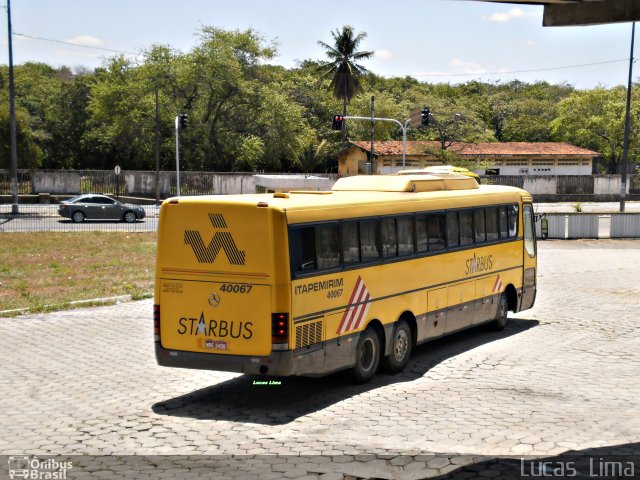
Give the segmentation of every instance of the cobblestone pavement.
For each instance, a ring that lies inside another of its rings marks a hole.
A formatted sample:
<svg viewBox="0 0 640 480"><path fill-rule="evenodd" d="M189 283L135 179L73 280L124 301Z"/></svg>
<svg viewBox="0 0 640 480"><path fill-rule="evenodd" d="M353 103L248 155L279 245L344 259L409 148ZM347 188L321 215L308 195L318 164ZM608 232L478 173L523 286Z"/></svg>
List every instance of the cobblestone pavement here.
<svg viewBox="0 0 640 480"><path fill-rule="evenodd" d="M134 478L176 477L214 478L429 478L468 478L476 476L514 478L504 472L523 456L536 456L559 461L569 453L636 455L635 474L640 475L640 273L640 241L595 241L548 241L539 243L539 293L535 308L513 316L503 333L486 333L479 327L417 348L406 370L397 376L379 374L369 385L356 386L340 374L321 379L287 378L278 386L253 386L252 378L226 373L157 367L152 349L152 300L102 307L0 319L0 455L95 455L100 457L74 457L76 468L66 478Z"/></svg>

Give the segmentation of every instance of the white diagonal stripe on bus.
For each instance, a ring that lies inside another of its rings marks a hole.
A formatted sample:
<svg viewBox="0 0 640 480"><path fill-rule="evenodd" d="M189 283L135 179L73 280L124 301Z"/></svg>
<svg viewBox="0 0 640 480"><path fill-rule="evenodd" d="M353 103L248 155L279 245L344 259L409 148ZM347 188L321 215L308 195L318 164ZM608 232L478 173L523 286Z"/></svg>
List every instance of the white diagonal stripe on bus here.
<svg viewBox="0 0 640 480"><path fill-rule="evenodd" d="M357 291L355 301L354 300L355 305L351 306L349 310L349 317L344 329L343 333L349 331L353 329L354 321L361 307L360 303L366 294L366 287L362 281L357 287Z"/></svg>
<svg viewBox="0 0 640 480"><path fill-rule="evenodd" d="M501 280L500 275L498 275L494 284L493 292L497 292L497 291L501 290L502 284Z"/></svg>
<svg viewBox="0 0 640 480"><path fill-rule="evenodd" d="M344 332L349 331L353 329L354 321L357 314L363 305L359 305L364 299L368 293L363 281L357 286L358 292L354 303L359 304L350 308L349 315L349 319L346 325L345 324Z"/></svg>
<svg viewBox="0 0 640 480"><path fill-rule="evenodd" d="M354 330L358 330L361 326L363 321L366 317L371 305L369 301L371 297L368 291L364 300L366 303L360 306L363 307L360 312L359 315L358 319L354 327Z"/></svg>
<svg viewBox="0 0 640 480"><path fill-rule="evenodd" d="M349 330L349 326L351 323L354 314L357 309L357 305L353 305L359 303L360 295L362 290L363 284L360 276L357 281L351 296L348 307L344 314L343 319L340 325L337 333L342 334Z"/></svg>
<svg viewBox="0 0 640 480"><path fill-rule="evenodd" d="M364 312L368 307L368 303L364 303L368 300L369 296L368 292L365 287L362 293L360 301L361 302L355 309L352 316L350 324L347 330L349 331L357 329L361 317Z"/></svg>
<svg viewBox="0 0 640 480"><path fill-rule="evenodd" d="M349 315L352 308L351 306L354 302L359 285L362 281L360 275L356 281L356 285L353 290L351 296L347 305L347 308L344 313L341 321L339 325L336 333L343 333L343 329L345 324L348 320Z"/></svg>

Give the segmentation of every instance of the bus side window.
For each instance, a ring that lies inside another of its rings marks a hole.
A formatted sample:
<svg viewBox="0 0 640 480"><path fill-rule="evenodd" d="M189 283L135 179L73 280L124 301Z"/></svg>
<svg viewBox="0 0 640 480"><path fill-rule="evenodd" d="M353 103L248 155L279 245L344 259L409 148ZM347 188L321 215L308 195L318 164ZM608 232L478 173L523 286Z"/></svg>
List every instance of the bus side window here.
<svg viewBox="0 0 640 480"><path fill-rule="evenodd" d="M432 215L427 217L427 225L428 247L429 251L438 251L446 248L445 233L445 217L442 213L437 215Z"/></svg>
<svg viewBox="0 0 640 480"><path fill-rule="evenodd" d="M297 234L299 258L299 263L296 267L296 270L302 272L312 271L316 269L316 252L315 231L315 227L304 227L297 230Z"/></svg>
<svg viewBox="0 0 640 480"><path fill-rule="evenodd" d="M497 241L499 237L498 232L499 232L498 225L498 207L489 207L485 209L486 215L486 233L487 241L491 242L493 241Z"/></svg>
<svg viewBox="0 0 640 480"><path fill-rule="evenodd" d="M475 243L483 243L487 241L485 222L485 209L479 208L474 211L474 217L475 239Z"/></svg>
<svg viewBox="0 0 640 480"><path fill-rule="evenodd" d="M463 210L459 212L460 228L460 245L465 246L473 244L474 239L473 232L473 210Z"/></svg>
<svg viewBox="0 0 640 480"><path fill-rule="evenodd" d="M508 237L508 225L507 206L499 206L499 225L500 239L504 239Z"/></svg>
<svg viewBox="0 0 640 480"><path fill-rule="evenodd" d="M396 226L396 220L393 216L389 218L383 218L381 221L382 245L382 253L384 258L395 257L398 255L398 246Z"/></svg>
<svg viewBox="0 0 640 480"><path fill-rule="evenodd" d="M449 248L454 248L460 246L459 236L459 232L458 211L450 211L446 213L447 235L447 244Z"/></svg>
<svg viewBox="0 0 640 480"><path fill-rule="evenodd" d="M401 216L397 218L398 244L398 255L409 255L414 253L414 229L413 218L410 216Z"/></svg>
<svg viewBox="0 0 640 480"><path fill-rule="evenodd" d="M428 232L427 221L428 217L424 215L417 215L416 218L416 229L417 249L418 253L426 252L428 247Z"/></svg>
<svg viewBox="0 0 640 480"><path fill-rule="evenodd" d="M358 222L355 222L344 222L342 225L342 233L343 255L345 264L352 264L360 262L360 254Z"/></svg>
<svg viewBox="0 0 640 480"><path fill-rule="evenodd" d="M377 260L380 258L378 220L366 220L360 222L360 235L361 257L363 262Z"/></svg>
<svg viewBox="0 0 640 480"><path fill-rule="evenodd" d="M316 228L316 241L317 265L319 270L335 268L339 267L341 263L340 252L340 244L339 225L336 223L332 224L318 225Z"/></svg>
<svg viewBox="0 0 640 480"><path fill-rule="evenodd" d="M514 205L507 206L508 220L508 237L517 237L518 225L518 205Z"/></svg>

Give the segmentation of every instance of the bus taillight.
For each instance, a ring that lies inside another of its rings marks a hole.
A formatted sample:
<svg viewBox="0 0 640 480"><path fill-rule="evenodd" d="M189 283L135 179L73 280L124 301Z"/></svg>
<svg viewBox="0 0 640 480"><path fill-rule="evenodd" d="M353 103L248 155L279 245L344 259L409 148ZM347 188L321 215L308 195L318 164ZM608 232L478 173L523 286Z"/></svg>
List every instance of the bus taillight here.
<svg viewBox="0 0 640 480"><path fill-rule="evenodd" d="M289 317L288 313L272 313L272 344L284 344L288 343L289 323Z"/></svg>
<svg viewBox="0 0 640 480"><path fill-rule="evenodd" d="M153 313L154 335L154 341L159 341L160 339L160 306L156 304L154 304L153 309Z"/></svg>

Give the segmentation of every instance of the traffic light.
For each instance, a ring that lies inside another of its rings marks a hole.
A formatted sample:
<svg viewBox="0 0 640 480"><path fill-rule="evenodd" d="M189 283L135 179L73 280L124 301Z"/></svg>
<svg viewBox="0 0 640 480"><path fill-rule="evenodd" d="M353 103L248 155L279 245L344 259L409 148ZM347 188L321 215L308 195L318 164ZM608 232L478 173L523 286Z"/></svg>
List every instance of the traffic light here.
<svg viewBox="0 0 640 480"><path fill-rule="evenodd" d="M332 126L332 130L342 130L344 118L343 115L333 115Z"/></svg>
<svg viewBox="0 0 640 480"><path fill-rule="evenodd" d="M180 128L186 128L187 126L188 115L183 113L179 115L179 124Z"/></svg>
<svg viewBox="0 0 640 480"><path fill-rule="evenodd" d="M429 126L430 116L430 109L426 107L424 107L421 111L421 124L424 128Z"/></svg>

